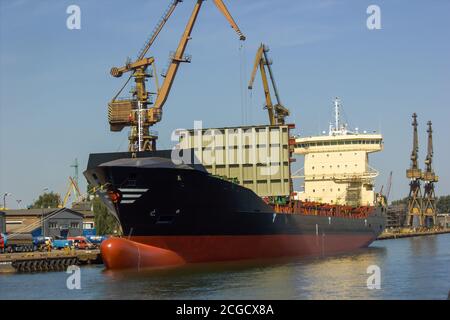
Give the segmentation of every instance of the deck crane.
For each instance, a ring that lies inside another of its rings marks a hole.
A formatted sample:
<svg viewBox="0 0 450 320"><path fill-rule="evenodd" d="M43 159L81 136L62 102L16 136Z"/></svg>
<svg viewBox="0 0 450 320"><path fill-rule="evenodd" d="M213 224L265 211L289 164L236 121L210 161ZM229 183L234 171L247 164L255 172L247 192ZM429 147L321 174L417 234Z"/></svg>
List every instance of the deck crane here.
<svg viewBox="0 0 450 320"><path fill-rule="evenodd" d="M254 65L250 80L248 85L248 89L252 90L258 66L261 74L263 86L266 102L266 106L264 107L268 110L269 118L270 125L285 124L285 117L289 116L289 110L282 105L271 67L272 62L268 58L267 51L268 53L269 49L265 44L261 44L256 54ZM277 103L273 105L268 81L266 71L266 66L271 80L273 91L274 91Z"/></svg>
<svg viewBox="0 0 450 320"><path fill-rule="evenodd" d="M155 150L157 135L150 132L149 127L162 120L162 109L166 101L169 94L179 67L180 63L185 62L190 62L190 57L184 55L185 50L188 42L191 38L191 33L201 7L203 0L197 0L179 43L176 51L170 58L170 63L166 73L161 87L159 87L155 69L153 71L155 76L157 89L155 93L148 92L146 88L146 79L152 76L147 73L147 68L154 65L155 60L153 57L145 58L145 55L153 43L167 21L173 12L176 6L182 0L173 0L154 30L151 36L144 46L135 62L128 61L125 66L112 68L111 75L115 77L119 77L128 72L132 72L124 86L118 92L109 104L108 109L108 115L111 131L120 131L127 126L131 126L131 132L129 138L129 151L131 152ZM233 19L222 0L213 0L218 9L225 17L242 41L246 39ZM136 87L132 92L132 99L120 99L119 96L131 78L135 79ZM154 104L150 99L153 94L157 95Z"/></svg>
<svg viewBox="0 0 450 320"><path fill-rule="evenodd" d="M428 145L427 156L425 162L426 169L423 173L424 186L423 205L423 217L425 225L429 225L427 221L431 220L433 226L436 225L436 213L437 215L436 207L435 184L439 179L435 173L432 166L434 152L433 147L433 135L432 122L430 121L427 123L428 127L427 131L428 135Z"/></svg>
<svg viewBox="0 0 450 320"><path fill-rule="evenodd" d="M407 218L406 225L412 228L413 224L414 216L419 217L419 222L420 226L423 226L422 207L422 197L421 186L422 172L418 165L418 151L419 153L418 137L417 126L418 128L417 116L416 112L413 115L413 120L412 124L413 128L413 149L411 155L411 165L406 174L407 178L410 179L410 190L408 198Z"/></svg>

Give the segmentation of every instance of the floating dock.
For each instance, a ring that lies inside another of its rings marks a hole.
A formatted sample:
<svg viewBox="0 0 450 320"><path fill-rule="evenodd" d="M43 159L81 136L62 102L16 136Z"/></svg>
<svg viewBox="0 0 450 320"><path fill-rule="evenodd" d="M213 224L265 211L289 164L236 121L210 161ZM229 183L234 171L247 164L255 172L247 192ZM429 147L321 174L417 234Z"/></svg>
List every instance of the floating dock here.
<svg viewBox="0 0 450 320"><path fill-rule="evenodd" d="M99 249L94 250L76 250L68 252L62 251L42 252L22 253L0 254L0 273L29 272L61 271L65 271L69 265L97 264L102 263Z"/></svg>
<svg viewBox="0 0 450 320"><path fill-rule="evenodd" d="M450 229L443 229L439 230L418 231L404 232L385 232L380 235L377 239L378 240L384 240L395 239L413 237L425 236L443 234L450 233Z"/></svg>

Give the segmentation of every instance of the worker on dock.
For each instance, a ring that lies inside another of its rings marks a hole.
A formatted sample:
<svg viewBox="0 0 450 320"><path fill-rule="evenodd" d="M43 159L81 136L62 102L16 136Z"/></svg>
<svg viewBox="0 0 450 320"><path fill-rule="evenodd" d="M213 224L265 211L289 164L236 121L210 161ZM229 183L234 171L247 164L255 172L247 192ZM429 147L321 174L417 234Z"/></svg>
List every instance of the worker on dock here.
<svg viewBox="0 0 450 320"><path fill-rule="evenodd" d="M52 247L50 239L46 239L45 242L45 247L47 251L47 252L51 252Z"/></svg>

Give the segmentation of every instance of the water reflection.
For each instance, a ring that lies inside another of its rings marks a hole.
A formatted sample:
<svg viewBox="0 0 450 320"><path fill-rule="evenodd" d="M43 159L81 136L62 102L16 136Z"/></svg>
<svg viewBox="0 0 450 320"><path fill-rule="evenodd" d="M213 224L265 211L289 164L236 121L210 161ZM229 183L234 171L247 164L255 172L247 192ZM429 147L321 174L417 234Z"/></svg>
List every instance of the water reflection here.
<svg viewBox="0 0 450 320"><path fill-rule="evenodd" d="M376 242L369 248L347 254L324 257L217 263L189 265L170 269L149 270L138 272L119 272L105 271L102 266L86 266L81 269L82 290L68 290L66 286L67 274L63 272L28 274L0 275L0 299L202 299L446 299L450 288L450 234L436 236L380 241ZM381 270L381 290L368 290L366 284L369 276L366 272L369 265L378 265Z"/></svg>
<svg viewBox="0 0 450 320"><path fill-rule="evenodd" d="M132 294L124 298L131 299L139 298L144 299L204 298L219 299L305 299L309 298L318 299L331 299L336 298L336 293L350 297L355 288L360 288L363 293L369 292L366 287L367 267L378 262L386 253L385 247L362 250L350 254L307 259L284 259L253 261L200 264L190 265L169 269L150 270L137 272L123 271L105 271L104 275L109 278L120 287L125 279ZM358 297L371 298L358 293Z"/></svg>

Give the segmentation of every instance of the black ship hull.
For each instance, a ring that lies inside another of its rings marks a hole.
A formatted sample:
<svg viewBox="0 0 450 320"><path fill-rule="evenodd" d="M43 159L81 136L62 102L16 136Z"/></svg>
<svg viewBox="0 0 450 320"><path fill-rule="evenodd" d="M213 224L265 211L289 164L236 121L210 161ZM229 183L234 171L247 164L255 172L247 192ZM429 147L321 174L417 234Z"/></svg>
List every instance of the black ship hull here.
<svg viewBox="0 0 450 320"><path fill-rule="evenodd" d="M158 258L170 256L168 260L183 263L291 256L301 256L342 252L368 246L384 230L384 216L381 208L375 208L369 216L362 218L280 213L250 190L232 182L210 175L200 166L175 165L165 156L133 159L128 158L110 161L100 164L92 159L85 175L91 184L105 187L99 194L110 211L120 222L125 239L114 239L102 246L102 255L108 268L140 267L164 264L167 260Z"/></svg>

